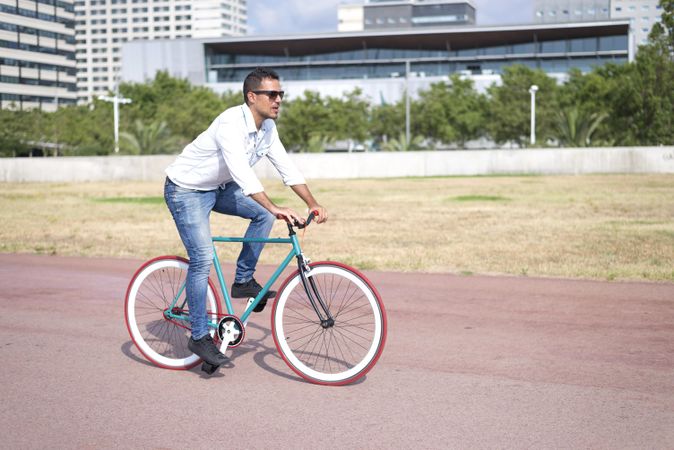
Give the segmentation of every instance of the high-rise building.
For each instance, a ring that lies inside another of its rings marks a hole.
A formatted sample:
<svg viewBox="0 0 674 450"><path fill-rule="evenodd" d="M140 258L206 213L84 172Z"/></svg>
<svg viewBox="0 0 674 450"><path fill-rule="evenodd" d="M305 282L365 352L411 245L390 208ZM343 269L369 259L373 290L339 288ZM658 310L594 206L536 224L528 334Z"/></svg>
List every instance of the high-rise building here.
<svg viewBox="0 0 674 450"><path fill-rule="evenodd" d="M72 1L64 0L0 0L0 108L6 108L12 105L19 109L40 108L46 111L53 111L60 105L76 103L74 10Z"/></svg>
<svg viewBox="0 0 674 450"><path fill-rule="evenodd" d="M633 35L636 45L641 45L646 43L653 24L661 19L662 10L659 4L659 0L536 0L534 7L534 19L536 23L555 23L593 21L612 19L630 19L633 27Z"/></svg>
<svg viewBox="0 0 674 450"><path fill-rule="evenodd" d="M75 0L76 23L77 95L79 102L89 102L93 97L115 89L121 65L121 47L124 42L138 40L172 39L181 38L207 38L245 35L247 31L247 17L246 0Z"/></svg>
<svg viewBox="0 0 674 450"><path fill-rule="evenodd" d="M659 5L659 0L611 0L611 18L616 19L623 19L630 18L637 46L647 43L649 33L654 23L661 21L662 8Z"/></svg>
<svg viewBox="0 0 674 450"><path fill-rule="evenodd" d="M404 29L420 27L440 27L475 24L475 6L471 0L367 0L362 4L339 4L338 9L338 32L391 29Z"/></svg>

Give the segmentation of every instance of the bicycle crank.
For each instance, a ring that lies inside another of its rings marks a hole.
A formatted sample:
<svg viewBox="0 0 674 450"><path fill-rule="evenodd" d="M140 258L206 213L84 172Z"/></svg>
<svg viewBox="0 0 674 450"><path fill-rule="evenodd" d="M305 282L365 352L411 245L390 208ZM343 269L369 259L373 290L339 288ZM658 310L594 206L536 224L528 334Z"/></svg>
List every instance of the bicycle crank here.
<svg viewBox="0 0 674 450"><path fill-rule="evenodd" d="M218 336L223 343L228 343L227 346L233 348L238 346L243 341L245 334L245 329L243 324L238 317L230 315L226 315L219 321L217 329Z"/></svg>

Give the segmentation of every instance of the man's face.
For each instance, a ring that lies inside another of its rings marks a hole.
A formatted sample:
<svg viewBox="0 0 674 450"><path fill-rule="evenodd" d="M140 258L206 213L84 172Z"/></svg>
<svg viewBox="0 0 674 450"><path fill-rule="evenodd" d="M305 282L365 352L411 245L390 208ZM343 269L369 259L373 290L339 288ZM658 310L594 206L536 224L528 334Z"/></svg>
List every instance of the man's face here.
<svg viewBox="0 0 674 450"><path fill-rule="evenodd" d="M260 86L249 94L249 105L252 110L264 119L271 119L275 120L278 116L279 110L282 100L282 94L278 94L281 90L280 84L279 80L268 78L264 78L261 83Z"/></svg>

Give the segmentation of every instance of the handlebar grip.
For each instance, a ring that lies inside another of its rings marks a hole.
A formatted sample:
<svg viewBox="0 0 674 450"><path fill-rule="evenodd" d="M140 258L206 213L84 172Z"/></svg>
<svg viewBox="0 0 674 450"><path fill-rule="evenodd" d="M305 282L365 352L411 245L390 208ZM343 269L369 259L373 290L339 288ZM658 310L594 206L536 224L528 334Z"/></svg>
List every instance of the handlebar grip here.
<svg viewBox="0 0 674 450"><path fill-rule="evenodd" d="M298 229L302 229L307 227L315 217L318 213L317 211L311 211L311 212L308 217L304 224L301 224L295 223L295 225Z"/></svg>

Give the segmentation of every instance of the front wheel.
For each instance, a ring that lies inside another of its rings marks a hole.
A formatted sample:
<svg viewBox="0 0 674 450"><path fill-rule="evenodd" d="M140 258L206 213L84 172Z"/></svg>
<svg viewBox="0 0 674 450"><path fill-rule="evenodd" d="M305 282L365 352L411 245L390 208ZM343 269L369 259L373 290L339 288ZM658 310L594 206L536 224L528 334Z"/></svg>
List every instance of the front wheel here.
<svg viewBox="0 0 674 450"><path fill-rule="evenodd" d="M304 379L317 384L342 385L354 382L366 374L374 365L383 351L387 330L386 314L379 294L369 281L357 270L336 262L319 262L310 265L311 269L306 275L311 279L334 319L334 325L324 327L313 308L301 281L299 270L287 278L279 291L272 313L272 333L277 349L290 368Z"/></svg>
<svg viewBox="0 0 674 450"><path fill-rule="evenodd" d="M190 334L190 323L185 288L185 283L188 266L188 260L177 256L162 256L149 261L140 267L132 279L127 290L125 306L125 317L128 330L133 341L144 356L157 366L172 369L189 369L197 365L202 360L188 349L187 345ZM216 321L220 314L220 303L213 286L209 278L206 300L207 313L210 321Z"/></svg>

